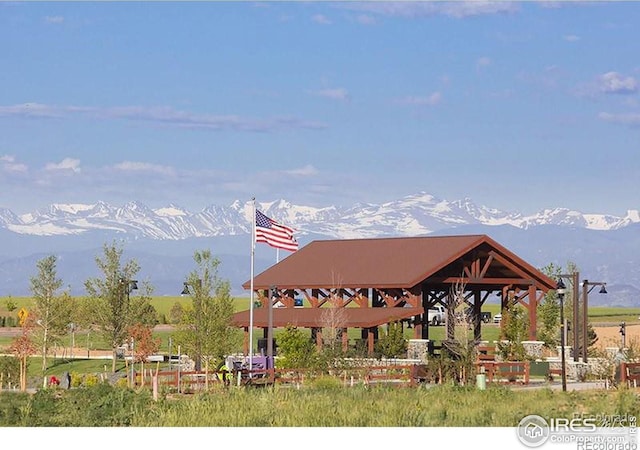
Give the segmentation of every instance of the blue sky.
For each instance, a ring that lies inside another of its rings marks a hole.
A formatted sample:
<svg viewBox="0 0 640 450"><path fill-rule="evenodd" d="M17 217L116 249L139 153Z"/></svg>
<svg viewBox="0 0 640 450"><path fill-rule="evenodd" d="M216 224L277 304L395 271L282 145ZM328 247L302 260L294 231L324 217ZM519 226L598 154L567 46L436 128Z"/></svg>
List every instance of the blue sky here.
<svg viewBox="0 0 640 450"><path fill-rule="evenodd" d="M532 213L546 207L569 207L583 211L621 215L640 206L640 2L416 2L370 3L348 2L78 2L0 2L0 206L21 214L55 203L92 203L101 200L120 205L135 199L155 208L173 203L197 212L210 204L223 205L238 200L272 201L280 198L316 206L390 201L422 191L450 200L468 197L477 203L504 210Z"/></svg>

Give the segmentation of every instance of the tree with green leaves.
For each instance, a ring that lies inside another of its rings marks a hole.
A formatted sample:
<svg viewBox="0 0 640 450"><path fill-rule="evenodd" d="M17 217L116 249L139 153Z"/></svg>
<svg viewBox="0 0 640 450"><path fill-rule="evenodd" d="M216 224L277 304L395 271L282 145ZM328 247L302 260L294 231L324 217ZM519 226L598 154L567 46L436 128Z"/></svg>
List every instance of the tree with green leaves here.
<svg viewBox="0 0 640 450"><path fill-rule="evenodd" d="M73 308L72 299L67 291L59 295L58 290L62 287L63 281L57 277L57 258L54 254L37 261L38 274L30 278L30 287L35 304L31 313L36 317L35 322L37 326L34 331L34 340L39 344L42 355L42 370L43 376L47 366L47 354L51 344L65 334L69 328Z"/></svg>
<svg viewBox="0 0 640 450"><path fill-rule="evenodd" d="M386 333L378 339L376 346L377 351L385 358L397 358L406 355L407 347L407 340L404 338L402 326L399 322L395 321L388 324L388 328Z"/></svg>
<svg viewBox="0 0 640 450"><path fill-rule="evenodd" d="M545 295L543 299L539 304L537 310L538 323L537 338L544 343L545 347L553 348L560 343L560 304L556 290L550 290ZM562 272L562 268L551 263L540 270L549 277L557 280ZM567 311L565 302L565 317L567 317Z"/></svg>
<svg viewBox="0 0 640 450"><path fill-rule="evenodd" d="M300 369L313 367L316 363L317 355L316 347L307 334L298 328L288 324L278 337L278 351L279 355L278 362L279 367L291 369Z"/></svg>
<svg viewBox="0 0 640 450"><path fill-rule="evenodd" d="M161 344L161 339L153 336L153 331L151 326L137 323L128 328L127 331L132 344L134 357L131 362L132 365L137 362L140 363L140 372L143 374L141 378L141 384L144 385L144 363L148 357L157 353ZM135 383L135 379L129 380L132 388Z"/></svg>
<svg viewBox="0 0 640 450"><path fill-rule="evenodd" d="M114 242L110 245L105 244L103 248L104 254L95 258L96 263L103 276L89 279L85 281L85 288L89 296L87 304L91 311L94 325L113 349L112 372L115 372L117 350L126 340L128 336L127 329L134 324L155 325L157 321L156 311L150 303L152 288L148 283L143 283L140 295L131 295L133 290L138 289L138 283L135 278L141 268L135 260L122 261L123 248Z"/></svg>
<svg viewBox="0 0 640 450"><path fill-rule="evenodd" d="M516 303L505 309L502 320L501 342L498 343L497 348L504 360L521 361L525 359L527 355L522 341L527 339L528 333L528 318L525 309L522 305Z"/></svg>
<svg viewBox="0 0 640 450"><path fill-rule="evenodd" d="M185 282L185 293L191 296L192 302L183 312L176 334L176 341L186 353L193 356L196 371L202 370L202 363L217 365L223 361L225 356L236 351L241 343L242 338L240 330L232 326L234 310L233 300L230 294L230 283L226 280L221 279L218 274L219 260L211 255L210 249L194 252L194 260L197 266L188 276Z"/></svg>

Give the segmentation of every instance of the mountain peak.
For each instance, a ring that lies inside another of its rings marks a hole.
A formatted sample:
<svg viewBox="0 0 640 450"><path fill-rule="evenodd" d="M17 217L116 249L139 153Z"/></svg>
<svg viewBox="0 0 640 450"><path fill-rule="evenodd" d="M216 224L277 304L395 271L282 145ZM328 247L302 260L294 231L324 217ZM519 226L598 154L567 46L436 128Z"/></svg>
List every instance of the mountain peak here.
<svg viewBox="0 0 640 450"><path fill-rule="evenodd" d="M508 225L523 229L544 225L555 225L600 230L613 230L640 222L640 211L630 209L624 218L602 214L584 214L578 211L562 207L548 208L532 215L524 216L519 213L509 213L475 204L470 197L450 202L423 191L397 200L380 204L360 203L348 208L332 206L318 207L296 205L285 199L259 203L256 207L275 220L305 232L337 238L422 235L449 228L466 225ZM22 234L43 235L59 234L63 235L83 233L94 230L113 230L156 239L183 239L194 237L246 234L251 230L253 203L236 200L229 206L212 205L197 213L192 213L182 207L173 204L153 210L140 201L131 201L118 208L100 200L95 205L56 203L45 209L18 217L9 210L0 209L0 227Z"/></svg>

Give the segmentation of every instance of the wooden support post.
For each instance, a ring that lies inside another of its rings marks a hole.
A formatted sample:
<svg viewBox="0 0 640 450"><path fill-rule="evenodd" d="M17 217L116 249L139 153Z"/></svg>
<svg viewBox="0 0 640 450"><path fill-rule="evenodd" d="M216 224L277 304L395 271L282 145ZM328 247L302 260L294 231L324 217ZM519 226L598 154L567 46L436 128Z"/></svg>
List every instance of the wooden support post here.
<svg viewBox="0 0 640 450"><path fill-rule="evenodd" d="M367 342L368 354L371 355L374 353L374 342L375 344L374 338L375 338L373 329L369 329L367 335Z"/></svg>
<svg viewBox="0 0 640 450"><path fill-rule="evenodd" d="M316 328L316 345L318 350L320 351L323 349L323 345L322 328Z"/></svg>
<svg viewBox="0 0 640 450"><path fill-rule="evenodd" d="M528 295L529 299L528 303L529 323L529 340L534 341L537 339L537 307L538 303L537 300L537 291L535 285L530 285L528 291Z"/></svg>
<svg viewBox="0 0 640 450"><path fill-rule="evenodd" d="M342 348L343 352L347 352L348 348L348 340L349 342L348 335L348 330L347 328L343 328L342 331L342 337L341 335L342 341Z"/></svg>
<svg viewBox="0 0 640 450"><path fill-rule="evenodd" d="M482 304L481 297L481 292L475 289L474 294L473 315L474 339L479 341L481 338L481 308Z"/></svg>

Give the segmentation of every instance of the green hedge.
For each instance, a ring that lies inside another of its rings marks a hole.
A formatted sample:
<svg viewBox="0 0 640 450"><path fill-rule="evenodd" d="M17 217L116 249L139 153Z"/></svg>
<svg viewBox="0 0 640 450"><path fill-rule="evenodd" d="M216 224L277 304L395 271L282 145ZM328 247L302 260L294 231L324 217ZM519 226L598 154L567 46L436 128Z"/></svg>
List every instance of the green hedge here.
<svg viewBox="0 0 640 450"><path fill-rule="evenodd" d="M0 316L0 327L13 327L17 326L17 318L12 316Z"/></svg>
<svg viewBox="0 0 640 450"><path fill-rule="evenodd" d="M17 358L10 356L0 356L0 377L1 383L0 387L4 388L9 386L10 383L13 387L19 383L19 376L20 372L19 365L19 361Z"/></svg>

